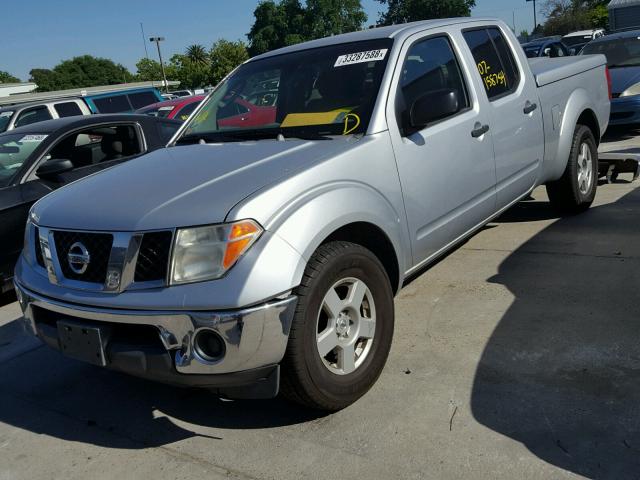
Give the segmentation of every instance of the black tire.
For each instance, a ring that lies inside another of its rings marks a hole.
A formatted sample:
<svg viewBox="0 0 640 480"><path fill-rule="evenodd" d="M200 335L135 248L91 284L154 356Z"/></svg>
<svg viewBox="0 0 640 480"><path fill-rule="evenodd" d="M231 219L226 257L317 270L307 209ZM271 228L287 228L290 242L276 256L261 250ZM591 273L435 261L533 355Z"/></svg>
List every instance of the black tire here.
<svg viewBox="0 0 640 480"><path fill-rule="evenodd" d="M368 391L378 378L384 366L391 346L394 326L394 311L393 294L389 279L383 266L374 254L360 245L337 240L320 246L308 263L301 284L294 292L299 298L290 333L288 345L282 364L281 391L284 396L297 403L319 410L334 411L344 408L354 402ZM367 354L356 369L350 373L339 375L333 372L320 355L316 341L320 321L319 317L325 296L336 283L347 278L364 281L375 306L375 331Z"/></svg>
<svg viewBox="0 0 640 480"><path fill-rule="evenodd" d="M589 208L595 197L598 180L598 158L596 141L590 128L584 125L578 124L575 130L569 157L566 168L561 178L555 181L547 183L546 188L549 199L554 208L564 213L571 214L583 212ZM583 144L591 151L591 178L589 187L582 191L578 181L579 165L579 157Z"/></svg>

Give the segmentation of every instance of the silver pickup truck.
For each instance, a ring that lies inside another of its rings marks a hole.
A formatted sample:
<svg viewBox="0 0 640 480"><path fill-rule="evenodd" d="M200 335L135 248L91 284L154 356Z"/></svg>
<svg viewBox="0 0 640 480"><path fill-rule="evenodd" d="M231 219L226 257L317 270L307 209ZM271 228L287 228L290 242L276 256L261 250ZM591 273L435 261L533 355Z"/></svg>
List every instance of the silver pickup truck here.
<svg viewBox="0 0 640 480"><path fill-rule="evenodd" d="M593 201L597 184L597 148L611 109L604 56L539 59L530 64L508 27L498 20L466 18L418 22L366 30L296 45L255 57L229 75L192 115L166 148L74 183L43 198L32 207L23 252L16 268L15 285L28 329L52 347L75 359L172 384L204 387L229 398L269 398L279 393L316 409L342 409L363 395L379 377L391 346L394 327L394 296L406 280L543 183L554 206L569 213L585 210Z"/></svg>

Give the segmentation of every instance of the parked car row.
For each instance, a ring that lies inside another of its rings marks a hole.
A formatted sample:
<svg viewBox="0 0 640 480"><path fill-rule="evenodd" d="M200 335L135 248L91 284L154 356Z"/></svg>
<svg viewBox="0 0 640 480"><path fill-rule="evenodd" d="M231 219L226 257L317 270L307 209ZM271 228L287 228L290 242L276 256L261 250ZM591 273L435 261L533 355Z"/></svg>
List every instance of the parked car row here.
<svg viewBox="0 0 640 480"><path fill-rule="evenodd" d="M230 398L269 398L281 391L291 399L316 409L337 410L354 402L374 384L386 362L394 332L394 297L405 281L542 184L546 185L552 204L574 214L589 208L597 189L597 146L608 123L610 104L604 55L528 60L508 26L501 21L463 18L427 21L377 28L301 43L255 57L241 65L214 90L161 149L166 137L160 133L173 110L150 109L151 116L115 116L110 124L76 125L73 118L40 123L11 132L0 152L7 186L7 238L12 238L12 254L20 248L16 234L27 221L14 281L26 328L52 348L81 361L172 384L204 387ZM115 163L119 164L55 190L35 203L25 218L30 192L46 192L68 176Z"/></svg>
<svg viewBox="0 0 640 480"><path fill-rule="evenodd" d="M80 115L87 115L101 113L116 113L133 112L145 106L163 100L160 94L156 88L139 88L135 89L81 96L21 103L0 108L0 132L47 120Z"/></svg>

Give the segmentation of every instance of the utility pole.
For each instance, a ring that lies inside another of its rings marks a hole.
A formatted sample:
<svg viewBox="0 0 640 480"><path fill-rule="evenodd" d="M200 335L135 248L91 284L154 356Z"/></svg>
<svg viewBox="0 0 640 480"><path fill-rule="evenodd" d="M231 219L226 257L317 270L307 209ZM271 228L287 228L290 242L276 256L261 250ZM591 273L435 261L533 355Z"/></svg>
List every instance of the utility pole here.
<svg viewBox="0 0 640 480"><path fill-rule="evenodd" d="M532 34L534 34L537 27L536 7L536 0L526 0L526 2L528 2L532 1L533 2L533 6L534 24L534 29L532 32Z"/></svg>
<svg viewBox="0 0 640 480"><path fill-rule="evenodd" d="M166 94L168 91L168 85L167 81L163 62L161 54L160 46L160 42L165 40L165 38L163 37L151 37L149 40L156 43L160 62L163 79Z"/></svg>
<svg viewBox="0 0 640 480"><path fill-rule="evenodd" d="M513 10L512 13L512 17L513 33L517 35L516 33L515 16L515 10Z"/></svg>

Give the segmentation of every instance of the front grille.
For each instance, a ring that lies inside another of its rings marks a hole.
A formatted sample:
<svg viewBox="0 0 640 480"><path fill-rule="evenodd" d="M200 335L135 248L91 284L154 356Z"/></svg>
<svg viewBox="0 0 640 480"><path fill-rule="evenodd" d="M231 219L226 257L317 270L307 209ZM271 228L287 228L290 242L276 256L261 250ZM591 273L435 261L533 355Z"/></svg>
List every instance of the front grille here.
<svg viewBox="0 0 640 480"><path fill-rule="evenodd" d="M172 239L173 235L171 231L155 232L145 233L142 240L139 251L136 265L134 281L137 282L164 280L166 278Z"/></svg>
<svg viewBox="0 0 640 480"><path fill-rule="evenodd" d="M75 232L71 231L54 231L54 239L57 255L61 269L65 277L70 279L93 283L104 283L114 237L111 234L103 233ZM90 260L86 270L82 273L76 273L69 264L68 259L68 254L70 249L76 242L80 242L87 250L90 256Z"/></svg>
<svg viewBox="0 0 640 480"><path fill-rule="evenodd" d="M35 229L35 235L34 239L35 245L34 244L35 251L36 261L38 265L44 268L45 268L44 258L43 257L39 234L39 230L36 226Z"/></svg>

